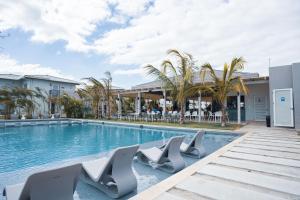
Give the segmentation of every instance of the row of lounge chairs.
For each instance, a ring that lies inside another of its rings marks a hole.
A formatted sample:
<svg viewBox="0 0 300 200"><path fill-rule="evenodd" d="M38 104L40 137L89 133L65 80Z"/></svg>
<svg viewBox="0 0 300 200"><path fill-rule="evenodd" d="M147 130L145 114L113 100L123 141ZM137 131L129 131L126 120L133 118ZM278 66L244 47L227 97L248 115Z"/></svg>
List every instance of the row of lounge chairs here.
<svg viewBox="0 0 300 200"><path fill-rule="evenodd" d="M25 183L18 184L5 187L3 194L7 200L72 200L79 179L93 186L102 191L112 198L118 198L137 190L137 180L132 169L132 162L135 156L137 160L143 163L162 170L173 173L179 171L185 167L185 163L180 153L198 158L205 156L205 149L200 145L205 131L200 131L187 143L183 142L184 136L178 136L170 138L166 144L159 148L155 147L148 149L143 149L139 150L139 145L117 148L107 157L69 166L37 173L30 176Z"/></svg>
<svg viewBox="0 0 300 200"><path fill-rule="evenodd" d="M60 114L56 113L57 114L46 115L42 115L40 116L36 115L32 115L30 119L58 119L60 118ZM25 120L26 118L27 117L23 114L19 116L20 115L15 114L11 114L10 117L11 120L18 120L20 119Z"/></svg>

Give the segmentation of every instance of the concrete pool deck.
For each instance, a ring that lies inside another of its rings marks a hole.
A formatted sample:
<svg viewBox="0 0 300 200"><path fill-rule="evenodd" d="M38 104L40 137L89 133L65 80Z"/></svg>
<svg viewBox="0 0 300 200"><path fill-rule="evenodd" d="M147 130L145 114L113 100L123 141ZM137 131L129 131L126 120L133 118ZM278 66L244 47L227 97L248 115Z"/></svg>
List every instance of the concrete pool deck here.
<svg viewBox="0 0 300 200"><path fill-rule="evenodd" d="M132 200L142 199L143 200L150 200L154 199L161 200L171 199L175 200L196 199L245 199L300 199L300 137L295 130L275 128L267 128L263 126L255 125L248 125L239 130L247 133L246 134L208 156L181 171L133 197Z"/></svg>

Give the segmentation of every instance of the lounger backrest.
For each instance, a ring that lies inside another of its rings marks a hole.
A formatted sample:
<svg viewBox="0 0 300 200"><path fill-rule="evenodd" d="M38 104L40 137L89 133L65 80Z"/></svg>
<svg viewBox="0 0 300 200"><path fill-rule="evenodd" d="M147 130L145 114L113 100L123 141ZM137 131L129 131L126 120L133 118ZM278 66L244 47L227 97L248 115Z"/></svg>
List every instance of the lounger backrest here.
<svg viewBox="0 0 300 200"><path fill-rule="evenodd" d="M201 145L202 140L205 133L205 131L201 130L202 131L198 131L195 135L191 141L191 144L190 142L189 146L199 148Z"/></svg>
<svg viewBox="0 0 300 200"><path fill-rule="evenodd" d="M171 138L170 138L166 145L165 146L162 151L161 159L164 159L164 157L175 156L180 155L180 146L184 139L184 136L176 136Z"/></svg>
<svg viewBox="0 0 300 200"><path fill-rule="evenodd" d="M45 171L33 174L34 175L29 176L27 180L20 196L20 200L55 200L73 200L73 194L76 188L77 183L82 167L81 163L69 166L60 168L52 170Z"/></svg>
<svg viewBox="0 0 300 200"><path fill-rule="evenodd" d="M119 176L116 174L121 173L130 173L132 170L132 162L135 155L139 147L139 145L135 145L133 146L121 147L114 150L109 159L105 167L104 172L101 177L98 178L100 179L104 176L110 175L115 176Z"/></svg>

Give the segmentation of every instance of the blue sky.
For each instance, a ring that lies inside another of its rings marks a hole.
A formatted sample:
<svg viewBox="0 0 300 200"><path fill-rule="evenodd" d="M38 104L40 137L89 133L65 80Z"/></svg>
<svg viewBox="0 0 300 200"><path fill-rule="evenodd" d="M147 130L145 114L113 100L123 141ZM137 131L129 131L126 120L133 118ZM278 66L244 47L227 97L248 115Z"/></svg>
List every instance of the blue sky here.
<svg viewBox="0 0 300 200"><path fill-rule="evenodd" d="M31 33L26 33L19 29L11 29L4 33L9 33L10 36L2 40L1 41L1 46L5 49L2 49L2 53L9 55L20 63L38 63L42 66L49 66L63 75L73 79L79 80L84 77L93 76L99 78L103 77L104 72L108 70L113 71L120 68L133 67L137 66L124 66L117 64L110 64L107 56L99 54L93 53L95 52L84 53L66 50L65 47L65 42L62 40L54 42L50 44L45 44L37 42L30 42ZM139 80L142 81L142 78Z"/></svg>
<svg viewBox="0 0 300 200"><path fill-rule="evenodd" d="M268 62L270 57L272 66L288 64L295 62L300 62L300 1L296 0L254 0L250 1L228 0L114 0L63 0L30 0L26 1L14 0L9 1L0 0L0 30L11 35L0 40L0 44L3 48L0 52L0 73L37 74L46 74L70 78L78 80L83 77L93 76L97 78L102 78L105 71L112 71L114 85L126 88L152 79L146 75L142 67L148 64L159 65L163 59L166 59L166 51L172 47L192 54L199 65L209 62L218 69L235 56L243 56L247 62L245 71L258 72L263 75L268 75Z"/></svg>

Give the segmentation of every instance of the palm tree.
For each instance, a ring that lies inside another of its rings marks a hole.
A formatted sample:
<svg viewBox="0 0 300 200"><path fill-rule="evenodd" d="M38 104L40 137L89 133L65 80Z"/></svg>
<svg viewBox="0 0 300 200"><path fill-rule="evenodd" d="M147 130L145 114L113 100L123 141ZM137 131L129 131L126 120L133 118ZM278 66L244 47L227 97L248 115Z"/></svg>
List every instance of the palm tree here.
<svg viewBox="0 0 300 200"><path fill-rule="evenodd" d="M106 71L105 74L106 77L102 79L103 85L104 86L103 91L104 99L106 100L107 104L107 115L109 119L111 116L112 106L114 103L112 92L112 77L110 72L108 71Z"/></svg>
<svg viewBox="0 0 300 200"><path fill-rule="evenodd" d="M12 94L10 89L6 88L2 88L1 90L0 88L0 104L4 105L5 109L5 114L7 119L10 113L14 110L16 106L13 95Z"/></svg>
<svg viewBox="0 0 300 200"><path fill-rule="evenodd" d="M102 80L98 80L92 77L87 78L83 78L89 81L92 85L85 84L85 88L79 89L77 92L81 97L91 101L92 105L95 115L96 118L99 118L100 114L99 113L99 106L101 101L106 103L106 115L109 119L111 116L112 110L115 106L115 102L113 97L112 82L112 78L111 73L108 71L104 73L106 77L101 79Z"/></svg>
<svg viewBox="0 0 300 200"><path fill-rule="evenodd" d="M164 89L170 92L171 96L177 101L180 107L180 124L184 124L184 119L185 105L186 99L190 96L190 92L189 88L192 87L193 83L194 70L198 69L194 65L193 59L191 55L187 53L180 52L175 49L167 50L167 54L175 56L177 62L173 64L173 62L169 60L164 60L161 65L161 69L156 68L151 65L144 66L148 74L153 75L162 82Z"/></svg>
<svg viewBox="0 0 300 200"><path fill-rule="evenodd" d="M94 114L96 119L100 118L99 117L99 107L101 99L102 99L104 87L102 83L96 79L92 77L87 77L89 78L84 78L84 79L89 81L92 85L85 84L85 87L77 90L77 92L81 98L91 101Z"/></svg>
<svg viewBox="0 0 300 200"><path fill-rule="evenodd" d="M35 97L39 99L41 99L43 107L43 111L45 114L46 110L45 108L47 107L45 106L46 104L48 108L48 112L50 110L50 106L49 103L50 97L49 93L45 90L42 89L38 87L35 87L34 94ZM41 114L42 113L38 114L41 115Z"/></svg>
<svg viewBox="0 0 300 200"><path fill-rule="evenodd" d="M238 58L233 58L230 64L225 63L223 69L223 75L220 77L217 76L214 70L211 65L207 63L203 65L200 71L200 76L203 81L208 74L213 82L210 84L203 84L199 86L199 90L203 90L208 92L212 94L214 99L220 104L221 108L222 116L221 121L221 125L224 126L226 125L226 102L228 94L232 92L237 92L247 94L248 91L241 77L236 74L238 72L244 69L245 60L241 57Z"/></svg>
<svg viewBox="0 0 300 200"><path fill-rule="evenodd" d="M35 110L36 102L34 99L35 95L34 91L29 89L18 87L16 87L11 89L7 88L0 89L0 103L4 105L5 105L5 110L7 117L13 110L17 109L19 116L21 112L21 110L26 111L27 115L31 116Z"/></svg>
<svg viewBox="0 0 300 200"><path fill-rule="evenodd" d="M20 87L16 87L11 90L11 95L14 97L16 106L18 108L18 112L19 116L21 114L21 110L25 110L27 114L27 115L32 116L33 113L35 108L35 103L36 103L33 98L34 97L34 93L32 90L25 88Z"/></svg>

